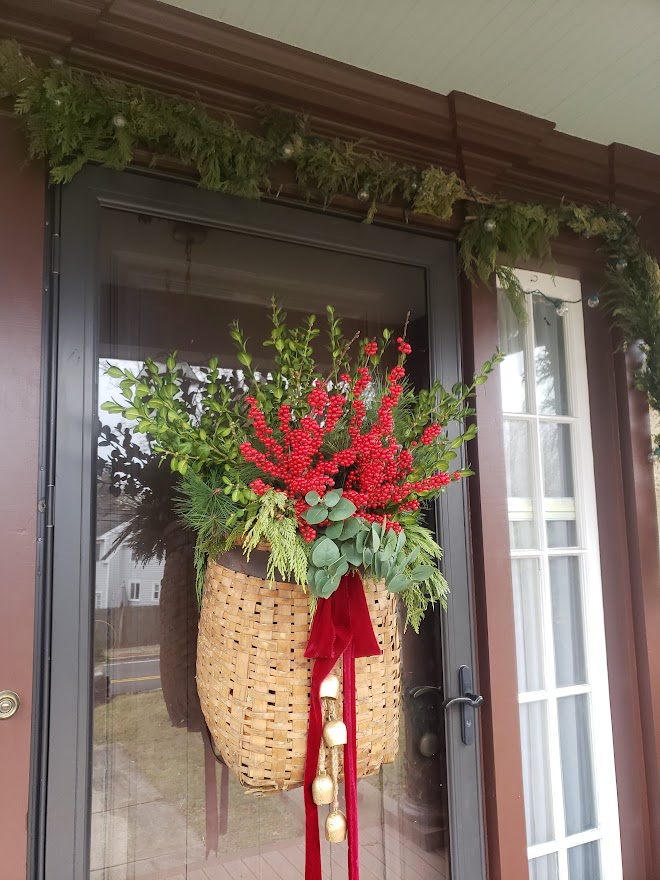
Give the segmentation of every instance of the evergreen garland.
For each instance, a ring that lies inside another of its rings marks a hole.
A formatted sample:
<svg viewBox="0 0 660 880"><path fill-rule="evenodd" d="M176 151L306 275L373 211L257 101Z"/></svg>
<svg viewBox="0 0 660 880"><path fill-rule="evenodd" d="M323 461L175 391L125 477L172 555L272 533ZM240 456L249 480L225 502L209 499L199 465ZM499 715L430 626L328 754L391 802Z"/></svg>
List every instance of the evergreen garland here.
<svg viewBox="0 0 660 880"><path fill-rule="evenodd" d="M196 171L203 188L256 199L272 187L272 173L281 161L293 164L298 188L305 196L329 203L337 196L355 195L366 207L366 222L372 222L379 205L394 202L408 205L411 212L448 220L460 204L467 212L460 236L460 253L467 278L488 282L494 273L518 316L524 320L523 291L513 269L525 259L549 259L553 242L564 228L586 238L598 238L605 260L605 281L602 293L626 344L640 343L646 361L636 377L637 386L648 395L651 407L660 412L660 279L657 261L645 251L633 220L614 206L582 206L564 202L556 206L517 202L479 193L468 187L458 176L435 167L417 169L365 148L364 144L320 137L310 132L308 120L269 110L263 116L258 134L240 129L232 120L212 117L201 105L107 77L76 70L55 58L47 68L38 67L13 41L0 41L0 96L14 99L14 111L25 123L30 156L47 160L53 183L68 183L88 161L121 170L131 163L137 150L145 150L157 157L173 158ZM655 454L660 456L660 437L655 438Z"/></svg>

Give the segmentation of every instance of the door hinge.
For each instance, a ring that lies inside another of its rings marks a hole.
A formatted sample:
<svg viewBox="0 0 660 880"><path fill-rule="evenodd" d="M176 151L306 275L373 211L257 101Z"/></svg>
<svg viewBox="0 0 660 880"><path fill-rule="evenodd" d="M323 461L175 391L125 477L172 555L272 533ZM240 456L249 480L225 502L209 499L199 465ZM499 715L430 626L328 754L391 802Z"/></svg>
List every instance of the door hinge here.
<svg viewBox="0 0 660 880"><path fill-rule="evenodd" d="M51 274L60 276L60 233L54 232L51 238Z"/></svg>
<svg viewBox="0 0 660 880"><path fill-rule="evenodd" d="M38 512L45 515L45 528L53 528L53 507L54 485L48 485L46 488L46 496L38 500Z"/></svg>

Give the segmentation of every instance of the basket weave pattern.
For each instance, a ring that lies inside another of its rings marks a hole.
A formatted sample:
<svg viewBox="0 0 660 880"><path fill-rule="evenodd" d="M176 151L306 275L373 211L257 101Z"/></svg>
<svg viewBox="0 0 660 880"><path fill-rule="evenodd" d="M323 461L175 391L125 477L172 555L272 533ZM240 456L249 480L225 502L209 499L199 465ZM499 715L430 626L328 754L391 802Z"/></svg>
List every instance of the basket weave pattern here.
<svg viewBox="0 0 660 880"><path fill-rule="evenodd" d="M199 627L197 662L197 685L202 709L213 739L223 758L245 787L260 793L292 788L303 783L312 661L303 657L309 634L308 596L296 585L268 581L230 569L214 561L207 570ZM358 777L373 774L396 757L399 735L400 651L395 598L382 587L368 582L365 594L382 656L356 659Z"/></svg>

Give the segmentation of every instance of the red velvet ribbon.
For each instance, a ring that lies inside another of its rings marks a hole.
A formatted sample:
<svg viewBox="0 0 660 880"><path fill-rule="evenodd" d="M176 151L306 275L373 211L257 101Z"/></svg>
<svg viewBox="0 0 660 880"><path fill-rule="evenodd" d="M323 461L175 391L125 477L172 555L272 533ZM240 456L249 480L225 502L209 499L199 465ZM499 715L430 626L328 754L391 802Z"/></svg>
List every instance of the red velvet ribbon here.
<svg viewBox="0 0 660 880"><path fill-rule="evenodd" d="M360 575L354 569L342 577L338 588L328 600L320 599L314 618L305 656L315 659L312 674L308 736L304 780L304 791L306 826L306 847L305 880L322 880L321 854L317 807L312 798L312 783L316 775L323 726L320 684L330 673L340 657L344 656L343 688L343 717L347 732L347 743L344 749L344 769L348 846L348 880L359 880L359 852L357 798L356 692L355 681L355 658L382 654L375 636Z"/></svg>

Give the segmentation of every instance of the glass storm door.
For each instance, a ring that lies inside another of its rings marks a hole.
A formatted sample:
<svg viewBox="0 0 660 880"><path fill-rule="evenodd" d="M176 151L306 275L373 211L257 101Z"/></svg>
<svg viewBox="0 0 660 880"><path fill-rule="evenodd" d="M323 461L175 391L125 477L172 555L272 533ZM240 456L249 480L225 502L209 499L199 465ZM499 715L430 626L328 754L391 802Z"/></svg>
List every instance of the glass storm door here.
<svg viewBox="0 0 660 880"><path fill-rule="evenodd" d="M349 336L357 330L372 336L385 326L400 328L409 310L415 355L410 367L420 385L437 376L450 386L458 379L457 289L452 243L292 207L225 198L150 176L89 169L61 192L61 276L57 327L55 528L47 772L45 779L44 880L272 880L304 877L304 815L301 789L258 797L246 794L216 759L201 716L194 675L197 620L191 538L178 525L173 505L176 483L134 425L102 411L100 405L118 393L117 382L105 373L109 365L137 370L147 356L160 360L175 350L193 386L210 357L217 356L228 382L236 376L228 323L237 317L256 348L267 333L268 304L274 295L296 322L309 312L323 317L326 304L334 304ZM459 693L459 666L474 667L465 491L455 485L434 514L445 556L444 571L453 589L446 614L439 609L428 615L418 636L409 631L403 636L401 733L397 760L375 776L359 781L362 880L381 878L480 880L484 875L478 729L464 744L459 710L442 710L442 701ZM324 845L324 878L345 877L345 845Z"/></svg>

